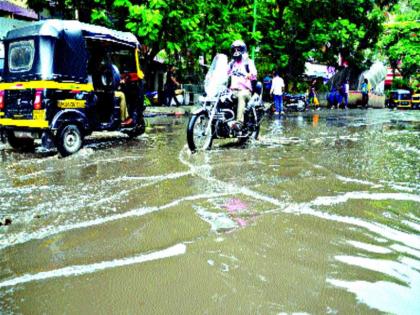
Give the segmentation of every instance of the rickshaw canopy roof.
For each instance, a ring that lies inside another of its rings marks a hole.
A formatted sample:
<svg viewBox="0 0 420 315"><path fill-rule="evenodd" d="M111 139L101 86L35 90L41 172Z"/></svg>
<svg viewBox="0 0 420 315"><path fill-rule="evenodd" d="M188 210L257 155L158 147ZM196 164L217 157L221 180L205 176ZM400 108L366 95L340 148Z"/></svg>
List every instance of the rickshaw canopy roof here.
<svg viewBox="0 0 420 315"><path fill-rule="evenodd" d="M83 37L92 39L115 42L129 46L136 47L140 45L136 37L132 33L113 30L105 27L88 24L72 20L57 20L53 19L51 20L44 20L33 24L9 31L5 39L6 41L11 40L29 37L42 36L57 38L61 37L63 33L73 34L81 32Z"/></svg>

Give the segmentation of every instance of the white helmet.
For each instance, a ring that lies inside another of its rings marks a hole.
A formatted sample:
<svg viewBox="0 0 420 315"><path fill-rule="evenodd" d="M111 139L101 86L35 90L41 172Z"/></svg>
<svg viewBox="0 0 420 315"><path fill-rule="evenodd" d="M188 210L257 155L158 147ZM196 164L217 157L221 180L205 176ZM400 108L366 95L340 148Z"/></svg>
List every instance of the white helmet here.
<svg viewBox="0 0 420 315"><path fill-rule="evenodd" d="M242 54L243 55L247 52L247 48L245 43L241 40L237 40L233 42L231 46L232 55L234 59L239 60L242 58Z"/></svg>

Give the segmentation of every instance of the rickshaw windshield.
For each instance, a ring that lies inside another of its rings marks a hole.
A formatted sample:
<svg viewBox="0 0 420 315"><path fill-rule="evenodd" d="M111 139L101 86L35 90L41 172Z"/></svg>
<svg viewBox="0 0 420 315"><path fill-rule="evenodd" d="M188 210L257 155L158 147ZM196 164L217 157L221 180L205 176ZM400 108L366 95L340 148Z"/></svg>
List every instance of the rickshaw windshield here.
<svg viewBox="0 0 420 315"><path fill-rule="evenodd" d="M15 73L26 72L31 70L34 62L35 51L35 47L34 40L25 40L11 43L9 49L8 57L9 69L10 72Z"/></svg>

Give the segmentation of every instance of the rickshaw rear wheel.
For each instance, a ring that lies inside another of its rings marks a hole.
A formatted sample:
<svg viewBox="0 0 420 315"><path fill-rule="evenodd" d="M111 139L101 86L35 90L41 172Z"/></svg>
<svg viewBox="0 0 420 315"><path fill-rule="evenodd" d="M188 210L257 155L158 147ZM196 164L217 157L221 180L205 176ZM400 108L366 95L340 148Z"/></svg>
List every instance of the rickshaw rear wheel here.
<svg viewBox="0 0 420 315"><path fill-rule="evenodd" d="M35 148L34 141L34 139L24 138L17 138L14 133L13 131L9 131L8 133L7 131L7 139L10 146L14 149L21 152L33 152Z"/></svg>
<svg viewBox="0 0 420 315"><path fill-rule="evenodd" d="M65 157L75 153L80 150L83 145L83 133L77 125L72 124L68 124L60 128L57 135L56 143L57 149L61 156Z"/></svg>

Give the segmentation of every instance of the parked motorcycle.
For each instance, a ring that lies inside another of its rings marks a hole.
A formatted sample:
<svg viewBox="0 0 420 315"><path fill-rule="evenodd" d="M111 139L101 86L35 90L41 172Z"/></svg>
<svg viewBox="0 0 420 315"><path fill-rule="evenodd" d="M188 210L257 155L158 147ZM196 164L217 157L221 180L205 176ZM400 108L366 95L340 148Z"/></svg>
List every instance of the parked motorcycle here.
<svg viewBox="0 0 420 315"><path fill-rule="evenodd" d="M252 96L245 109L244 118L244 122L239 130L235 120L237 104L237 99L228 88L228 59L226 55L218 53L215 57L206 76L204 84L205 90L205 96L200 97L201 107L194 111L189 120L187 131L187 139L188 145L191 151L203 150L210 149L214 139L229 138L237 138L242 144L250 138L257 139L260 131L260 124L264 114L264 107L262 101L262 84L258 82L256 91Z"/></svg>
<svg viewBox="0 0 420 315"><path fill-rule="evenodd" d="M305 94L293 94L285 93L283 97L284 101L284 108L286 112L297 112L295 111L301 112L305 111L307 107L307 100Z"/></svg>

